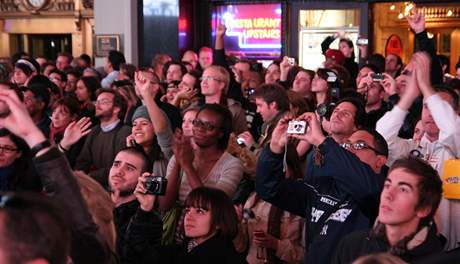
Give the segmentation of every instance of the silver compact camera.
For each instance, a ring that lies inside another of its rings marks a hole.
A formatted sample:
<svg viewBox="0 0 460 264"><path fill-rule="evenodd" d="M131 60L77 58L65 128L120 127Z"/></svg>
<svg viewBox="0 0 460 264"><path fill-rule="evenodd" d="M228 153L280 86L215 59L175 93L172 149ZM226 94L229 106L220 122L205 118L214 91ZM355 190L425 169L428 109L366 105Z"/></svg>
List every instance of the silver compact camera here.
<svg viewBox="0 0 460 264"><path fill-rule="evenodd" d="M307 126L307 125L306 121L302 120L291 120L290 122L289 120L287 132L289 134L305 134Z"/></svg>
<svg viewBox="0 0 460 264"><path fill-rule="evenodd" d="M293 58L289 57L288 60L288 64L292 66L295 65L295 58Z"/></svg>

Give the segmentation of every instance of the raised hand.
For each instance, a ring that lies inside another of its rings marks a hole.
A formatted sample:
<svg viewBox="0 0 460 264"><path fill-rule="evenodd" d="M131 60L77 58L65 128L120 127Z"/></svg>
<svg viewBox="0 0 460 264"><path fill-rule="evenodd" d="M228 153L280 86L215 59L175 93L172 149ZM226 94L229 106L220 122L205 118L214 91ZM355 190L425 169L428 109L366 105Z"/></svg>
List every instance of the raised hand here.
<svg viewBox="0 0 460 264"><path fill-rule="evenodd" d="M414 53L411 59L413 61L414 65L414 70L413 74L415 74L418 87L425 97L426 95L427 89L433 90L431 89L430 73L431 59L427 52L417 52L415 53Z"/></svg>
<svg viewBox="0 0 460 264"><path fill-rule="evenodd" d="M216 37L223 37L225 34L227 29L225 25L223 24L218 24L216 28Z"/></svg>
<svg viewBox="0 0 460 264"><path fill-rule="evenodd" d="M193 149L191 145L190 138L183 135L182 131L178 129L175 133L174 136L173 141L174 143L172 149L173 147L173 152L177 161L181 167L190 166L192 165L194 156L193 153Z"/></svg>
<svg viewBox="0 0 460 264"><path fill-rule="evenodd" d="M317 146L321 144L326 138L322 132L320 123L315 113L309 112L307 112L295 119L299 120L303 120L307 122L307 126L306 133L301 135L292 135L292 137L302 140L306 141L311 144Z"/></svg>
<svg viewBox="0 0 460 264"><path fill-rule="evenodd" d="M397 87L395 79L390 75L386 73L382 73L384 77L384 79L380 81L380 82L383 87L386 94L390 96L396 94L397 92Z"/></svg>
<svg viewBox="0 0 460 264"><path fill-rule="evenodd" d="M25 140L30 147L31 147L45 140L46 139L42 132L37 128L29 114L25 106L19 99L17 95L14 90L6 89L0 89L0 102L2 102L6 105L3 106L10 109L10 113L5 116L0 118L0 127L8 129L12 133Z"/></svg>
<svg viewBox="0 0 460 264"><path fill-rule="evenodd" d="M367 93L367 92L369 88L372 84L372 79L371 75L375 72L369 72L366 77L361 78L360 82L359 83L357 88L357 92L363 94Z"/></svg>
<svg viewBox="0 0 460 264"><path fill-rule="evenodd" d="M406 17L409 24L412 30L417 34L423 32L425 29L425 16L423 13L419 13L417 9L415 7L412 9L413 14L411 14Z"/></svg>
<svg viewBox="0 0 460 264"><path fill-rule="evenodd" d="M286 56L285 55L280 63L280 80L282 81L286 81L287 79L287 73L288 75L289 70L292 66L290 65L288 61L289 57Z"/></svg>
<svg viewBox="0 0 460 264"><path fill-rule="evenodd" d="M136 90L139 94L141 97L141 99L151 98L151 99L155 98L155 97L158 92L160 88L158 84L153 83L147 78L143 72L139 71L135 73L135 86Z"/></svg>
<svg viewBox="0 0 460 264"><path fill-rule="evenodd" d="M61 147L65 149L65 150L69 150L71 146L77 142L83 137L87 135L91 130L91 121L89 117L82 117L80 120L71 122L67 127L64 132L64 135L60 143Z"/></svg>
<svg viewBox="0 0 460 264"><path fill-rule="evenodd" d="M150 173L143 173L138 179L138 183L135 189L134 194L137 200L139 201L140 207L143 211L149 212L153 209L156 198L156 196L151 194L148 194L146 189L144 186L147 177L151 175Z"/></svg>
<svg viewBox="0 0 460 264"><path fill-rule="evenodd" d="M285 145L286 145L288 140L287 137L287 131L289 120L291 120L291 116L285 116L279 120L275 128L272 133L272 139L270 142L270 148L272 152L277 153L282 153L284 150Z"/></svg>
<svg viewBox="0 0 460 264"><path fill-rule="evenodd" d="M134 136L135 135L131 134L130 135L126 137L126 146L129 147L134 147L134 144L132 144L133 139L135 142Z"/></svg>

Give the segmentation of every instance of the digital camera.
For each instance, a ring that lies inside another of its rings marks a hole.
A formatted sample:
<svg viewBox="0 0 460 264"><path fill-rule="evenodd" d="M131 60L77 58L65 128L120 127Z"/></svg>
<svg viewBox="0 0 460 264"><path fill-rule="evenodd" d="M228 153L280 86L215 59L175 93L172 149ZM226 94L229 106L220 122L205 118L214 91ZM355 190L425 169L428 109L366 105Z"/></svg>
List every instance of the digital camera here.
<svg viewBox="0 0 460 264"><path fill-rule="evenodd" d="M359 38L357 41L357 45L368 45L368 39L364 38Z"/></svg>
<svg viewBox="0 0 460 264"><path fill-rule="evenodd" d="M147 191L148 194L159 195L164 195L166 191L167 184L167 180L165 177L159 176L148 176L147 178L146 176L146 181L144 182L144 186Z"/></svg>
<svg viewBox="0 0 460 264"><path fill-rule="evenodd" d="M295 58L288 58L288 64L292 66L295 65Z"/></svg>
<svg viewBox="0 0 460 264"><path fill-rule="evenodd" d="M306 121L302 120L291 120L290 122L289 120L287 132L289 134L305 134L307 126L307 125Z"/></svg>
<svg viewBox="0 0 460 264"><path fill-rule="evenodd" d="M378 82L384 79L384 78L383 74L379 73L372 73L371 76L373 82Z"/></svg>

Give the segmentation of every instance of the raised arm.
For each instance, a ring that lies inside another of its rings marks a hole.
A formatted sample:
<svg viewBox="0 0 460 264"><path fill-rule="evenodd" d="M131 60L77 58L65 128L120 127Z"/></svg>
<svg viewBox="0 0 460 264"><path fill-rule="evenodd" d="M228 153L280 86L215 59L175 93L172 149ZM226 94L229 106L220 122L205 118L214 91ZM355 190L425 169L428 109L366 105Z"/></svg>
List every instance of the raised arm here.
<svg viewBox="0 0 460 264"><path fill-rule="evenodd" d="M153 84L144 76L142 72L135 72L135 80L136 86L142 98L141 98L148 111L150 119L154 125L154 130L156 134L164 133L167 129L171 130L171 126L169 125L167 117L165 113L161 109L155 101L155 97L159 90L160 89L158 84Z"/></svg>

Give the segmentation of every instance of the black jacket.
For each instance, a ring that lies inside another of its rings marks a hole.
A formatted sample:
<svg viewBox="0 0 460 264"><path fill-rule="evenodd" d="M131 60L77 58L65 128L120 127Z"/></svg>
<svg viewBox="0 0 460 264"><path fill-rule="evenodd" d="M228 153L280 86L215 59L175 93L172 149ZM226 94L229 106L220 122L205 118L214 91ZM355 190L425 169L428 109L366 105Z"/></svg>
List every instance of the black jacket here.
<svg viewBox="0 0 460 264"><path fill-rule="evenodd" d="M194 248L188 253L185 245L181 246L170 246L162 248L160 256L160 261L157 263L166 264L180 264L184 263L193 264L213 264L217 263L222 264L233 264L246 263L244 261L234 248L232 241L221 237L217 235L212 237Z"/></svg>
<svg viewBox="0 0 460 264"><path fill-rule="evenodd" d="M60 151L55 148L51 148L48 152L38 157L34 158L34 163L41 178L45 193L60 203L65 210L65 216L72 233L71 248L71 258L74 263L114 263L116 259L103 239L89 212L81 194L79 186L65 157Z"/></svg>
<svg viewBox="0 0 460 264"><path fill-rule="evenodd" d="M158 259L158 249L161 243L162 233L162 222L159 216L156 212L145 212L139 208L139 204L137 200L132 201L121 205L114 210L114 219L117 237L116 242L117 251L120 258L121 263L131 263L135 264L150 263L155 263Z"/></svg>
<svg viewBox="0 0 460 264"><path fill-rule="evenodd" d="M338 246L331 263L338 264L352 263L358 257L376 253L387 252L389 251L390 247L387 240L372 234L368 231L359 231L351 234L342 239ZM417 263L430 256L438 254L442 251L442 246L440 241L436 234L435 228L429 228L428 234L423 242L399 257L405 261L411 263Z"/></svg>
<svg viewBox="0 0 460 264"><path fill-rule="evenodd" d="M283 171L283 154L273 154L267 146L259 156L256 173L256 191L261 198L282 209L305 218L305 234L308 251L305 255L305 263L329 263L331 255L340 239L351 232L369 228L371 220L375 214L378 203L379 195L383 186L384 177L373 172L369 166L361 161L352 153L342 148L333 139L329 138L319 147L324 161L323 166L318 166L309 161L307 168L307 176L303 182L285 179ZM328 212L332 212L326 221L322 221L322 215Z"/></svg>

